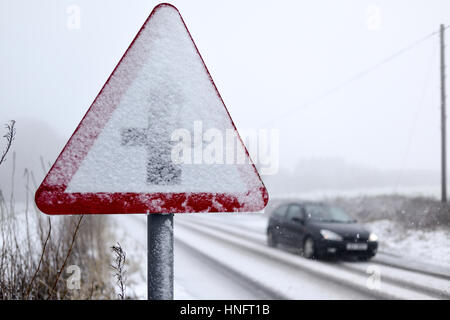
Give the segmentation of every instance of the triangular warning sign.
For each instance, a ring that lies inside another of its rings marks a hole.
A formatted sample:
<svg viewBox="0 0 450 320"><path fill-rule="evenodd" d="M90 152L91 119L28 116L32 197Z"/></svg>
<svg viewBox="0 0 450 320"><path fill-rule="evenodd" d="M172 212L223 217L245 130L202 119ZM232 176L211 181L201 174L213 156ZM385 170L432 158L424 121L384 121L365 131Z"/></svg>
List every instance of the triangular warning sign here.
<svg viewBox="0 0 450 320"><path fill-rule="evenodd" d="M169 4L161 4L154 9L118 64L37 191L35 199L38 206L43 212L50 214L165 213L258 211L266 206L268 199L268 194L240 138L224 104L198 51L177 9Z"/></svg>

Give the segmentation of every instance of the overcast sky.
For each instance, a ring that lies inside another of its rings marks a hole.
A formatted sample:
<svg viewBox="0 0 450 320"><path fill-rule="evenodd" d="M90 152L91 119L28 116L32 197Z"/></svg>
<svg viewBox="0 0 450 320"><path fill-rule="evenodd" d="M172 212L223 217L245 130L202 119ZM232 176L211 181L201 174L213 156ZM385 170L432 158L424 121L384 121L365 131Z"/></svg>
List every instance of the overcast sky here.
<svg viewBox="0 0 450 320"><path fill-rule="evenodd" d="M336 157L361 165L384 169L399 169L403 168L439 170L439 59L438 36L434 36L337 91L326 95L329 90L438 29L440 23L450 24L450 0L413 0L366 1L362 0L276 1L191 1L171 1L180 11L238 128L243 129L272 128L280 130L281 166L293 166L300 158ZM0 0L0 120L28 118L44 121L66 140L74 130L157 1L114 1L110 0L68 1L38 1ZM76 4L81 10L80 29L68 29L66 8Z"/></svg>

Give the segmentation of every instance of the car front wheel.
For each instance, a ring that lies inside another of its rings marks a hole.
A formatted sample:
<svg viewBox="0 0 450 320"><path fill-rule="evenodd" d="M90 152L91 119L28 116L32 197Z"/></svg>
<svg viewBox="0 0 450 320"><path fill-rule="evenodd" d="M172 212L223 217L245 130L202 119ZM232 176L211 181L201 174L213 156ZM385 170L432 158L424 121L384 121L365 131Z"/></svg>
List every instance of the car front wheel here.
<svg viewBox="0 0 450 320"><path fill-rule="evenodd" d="M303 248L303 256L308 259L312 259L315 258L315 253L316 255L315 249L315 245L314 240L310 237L309 237L304 241Z"/></svg>
<svg viewBox="0 0 450 320"><path fill-rule="evenodd" d="M276 247L277 245L277 243L274 235L273 234L273 233L270 229L267 234L267 243L269 247Z"/></svg>

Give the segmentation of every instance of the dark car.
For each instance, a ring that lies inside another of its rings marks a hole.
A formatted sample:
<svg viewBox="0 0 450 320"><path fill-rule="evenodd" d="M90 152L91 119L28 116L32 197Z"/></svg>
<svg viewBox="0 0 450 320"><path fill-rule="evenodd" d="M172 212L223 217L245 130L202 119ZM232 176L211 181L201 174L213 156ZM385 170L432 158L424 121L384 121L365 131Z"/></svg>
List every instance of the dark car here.
<svg viewBox="0 0 450 320"><path fill-rule="evenodd" d="M298 248L302 250L303 254L306 258L319 258L329 256L353 256L363 260L368 260L376 254L378 246L377 236L367 230L354 219L341 209L336 207L321 203L303 202L305 203L296 203L284 204L273 210L270 216L267 229L267 237L268 245L274 247L280 244L286 246Z"/></svg>

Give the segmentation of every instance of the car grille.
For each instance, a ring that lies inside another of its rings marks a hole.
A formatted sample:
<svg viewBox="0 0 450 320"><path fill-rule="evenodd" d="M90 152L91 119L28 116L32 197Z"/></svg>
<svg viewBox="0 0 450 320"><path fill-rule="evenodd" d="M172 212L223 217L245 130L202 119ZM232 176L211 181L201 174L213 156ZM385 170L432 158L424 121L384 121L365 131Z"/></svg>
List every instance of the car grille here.
<svg viewBox="0 0 450 320"><path fill-rule="evenodd" d="M369 240L367 239L369 238L360 236L359 239L357 236L353 235L346 235L343 237L344 241L345 241L357 243L361 243L366 242Z"/></svg>

